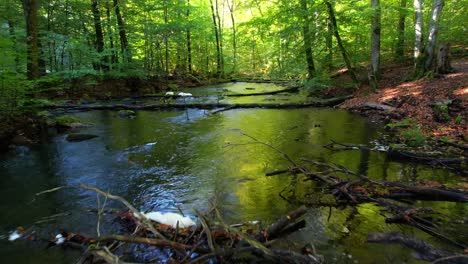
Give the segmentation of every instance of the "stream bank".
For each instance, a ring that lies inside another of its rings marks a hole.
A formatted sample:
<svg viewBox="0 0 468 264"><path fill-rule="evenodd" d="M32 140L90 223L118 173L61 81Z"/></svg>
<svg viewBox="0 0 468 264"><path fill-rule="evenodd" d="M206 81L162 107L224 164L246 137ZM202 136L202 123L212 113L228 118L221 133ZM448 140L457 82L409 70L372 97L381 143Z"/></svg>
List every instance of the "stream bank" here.
<svg viewBox="0 0 468 264"><path fill-rule="evenodd" d="M468 60L464 59L453 63L455 72L439 76L425 78L415 81L405 81L411 70L411 66L386 69L382 74L382 78L378 84L379 90L373 91L371 87L365 85L356 91L353 98L343 103L340 107L362 115L373 120L379 120L404 129L411 128L415 131L420 131L424 136L436 140L450 141L456 144L466 146L468 138L468 89Z"/></svg>

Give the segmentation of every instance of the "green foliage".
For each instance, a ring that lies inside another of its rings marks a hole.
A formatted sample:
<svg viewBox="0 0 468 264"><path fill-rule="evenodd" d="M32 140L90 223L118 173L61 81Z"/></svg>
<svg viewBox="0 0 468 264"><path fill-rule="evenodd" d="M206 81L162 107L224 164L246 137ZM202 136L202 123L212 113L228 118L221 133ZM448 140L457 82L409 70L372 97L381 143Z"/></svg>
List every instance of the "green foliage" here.
<svg viewBox="0 0 468 264"><path fill-rule="evenodd" d="M146 79L146 77L147 73L141 69L136 69L128 68L126 69L115 69L104 73L104 78L109 79L126 79L131 78L142 79Z"/></svg>
<svg viewBox="0 0 468 264"><path fill-rule="evenodd" d="M181 75L195 73L199 76L213 76L217 69L215 37L209 0L182 0L166 1L128 0L121 3L121 12L124 18L131 52L131 60L124 59L120 37L114 7L107 18L106 1L97 1L104 35L104 50L97 53L94 21L89 1L58 1L54 0L40 6L40 14L47 14L48 27L41 27L41 59L45 64L44 71L50 73L36 83L39 88L58 86L62 89L75 88L75 82L93 84L103 79L146 78L150 76L162 76L176 72ZM268 1L227 0L218 3L219 22L222 21L222 71L234 75L260 78L287 79L305 78L307 73L302 32L304 15L310 15L310 30L313 36L312 44L314 60L317 71L331 70L335 67L343 68L344 64L334 38L330 51L325 41L331 34L327 27L328 15L324 2L307 0L308 10L303 10L299 1ZM370 50L370 21L376 10L370 9L368 1L355 0L351 1L330 1L335 9L339 32L353 65L364 65L368 63ZM2 52L1 75L7 69L16 72L24 71L26 64L25 26L21 2L7 1L0 10L3 25L0 29L0 48ZM400 0L390 0L381 2L382 17L381 22L381 58L386 62L393 59L397 36L398 14L406 14L405 51L411 50L414 28L413 23L409 23L413 10L409 2L406 7L400 7ZM462 52L467 22L463 1L446 1L440 26L440 41L453 43L454 51ZM327 78L321 76L304 85L311 90L321 90L329 84ZM187 35L189 31L191 38L191 58L193 72L188 72L188 58ZM425 26L430 15L430 5L424 5ZM234 25L227 5L228 1L233 7ZM421 77L425 73L416 71L413 77ZM14 27L11 31L7 22L11 22ZM103 63L105 69L99 69L99 63ZM410 58L409 51L402 57ZM66 84L60 84L64 79Z"/></svg>
<svg viewBox="0 0 468 264"><path fill-rule="evenodd" d="M178 84L170 83L168 85L169 90L174 91L178 91L180 87Z"/></svg>
<svg viewBox="0 0 468 264"><path fill-rule="evenodd" d="M436 116L439 120L439 121L446 122L450 120L449 109L447 104L441 104L439 105L435 105L434 108L434 112Z"/></svg>
<svg viewBox="0 0 468 264"><path fill-rule="evenodd" d="M413 129L408 129L402 132L401 134L407 145L411 147L416 147L420 146L424 144L426 139L425 135L421 132L419 128L411 128Z"/></svg>
<svg viewBox="0 0 468 264"><path fill-rule="evenodd" d="M28 102L26 99L26 95L32 82L26 80L26 76L15 72L8 71L4 71L0 73L0 117L9 117L20 113L22 109Z"/></svg>
<svg viewBox="0 0 468 264"><path fill-rule="evenodd" d="M303 86L304 84L304 88L307 92L312 93L318 92L328 88L332 85L332 80L329 76L323 75L319 75L319 76L312 78L314 79L304 81Z"/></svg>
<svg viewBox="0 0 468 264"><path fill-rule="evenodd" d="M68 115L64 115L55 118L56 124L62 126L69 126L70 124L79 122L80 121L76 118L72 116Z"/></svg>
<svg viewBox="0 0 468 264"><path fill-rule="evenodd" d="M456 125L457 124L462 124L464 122L464 118L461 116L457 116L454 121Z"/></svg>
<svg viewBox="0 0 468 264"><path fill-rule="evenodd" d="M392 129L397 128L406 128L410 127L415 124L415 123L414 119L408 118L398 122L386 124L386 128Z"/></svg>

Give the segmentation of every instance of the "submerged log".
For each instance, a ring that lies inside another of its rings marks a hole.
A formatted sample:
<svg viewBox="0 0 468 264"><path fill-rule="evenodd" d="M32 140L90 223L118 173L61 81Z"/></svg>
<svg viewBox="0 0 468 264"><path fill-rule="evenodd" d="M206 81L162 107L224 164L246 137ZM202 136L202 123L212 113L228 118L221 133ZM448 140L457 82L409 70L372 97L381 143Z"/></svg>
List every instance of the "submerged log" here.
<svg viewBox="0 0 468 264"><path fill-rule="evenodd" d="M91 134L69 134L66 138L67 141L72 142L78 142L87 140L98 137L97 135Z"/></svg>
<svg viewBox="0 0 468 264"><path fill-rule="evenodd" d="M401 244L406 246L414 250L418 253L417 256L420 260L433 261L442 258L454 255L455 254L445 251L436 249L427 243L425 241L406 236L400 233L369 233L368 236L367 241L373 243L396 244ZM443 262L446 263L455 263L453 262Z"/></svg>

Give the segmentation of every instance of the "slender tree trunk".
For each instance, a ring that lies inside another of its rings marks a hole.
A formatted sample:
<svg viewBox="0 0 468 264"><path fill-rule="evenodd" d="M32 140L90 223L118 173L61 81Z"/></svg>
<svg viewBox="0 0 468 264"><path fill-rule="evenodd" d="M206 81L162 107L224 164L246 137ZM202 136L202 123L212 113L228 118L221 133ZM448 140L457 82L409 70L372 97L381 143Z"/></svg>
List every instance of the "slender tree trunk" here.
<svg viewBox="0 0 468 264"><path fill-rule="evenodd" d="M236 28L234 12L235 6L235 0L232 0L231 5L229 0L227 2L230 13L231 20L232 24L233 40L233 72L236 72L237 64L237 45Z"/></svg>
<svg viewBox="0 0 468 264"><path fill-rule="evenodd" d="M218 0L215 0L215 10L216 16L218 23L219 40L220 52L221 71L221 75L225 74L224 73L224 62L223 43L223 24L221 18L221 17L219 14L219 5Z"/></svg>
<svg viewBox="0 0 468 264"><path fill-rule="evenodd" d="M106 8L107 28L107 32L109 40L109 44L111 51L111 59L110 57L111 66L118 63L118 58L114 45L113 35L111 17L110 7L109 2L106 2Z"/></svg>
<svg viewBox="0 0 468 264"><path fill-rule="evenodd" d="M56 47L55 38L49 38L48 43L48 55L49 67L50 71L54 71L52 70L58 71L58 67L56 55ZM47 4L46 10L47 18L47 31L50 35L53 32L51 18L53 15L53 6L50 0L49 0Z"/></svg>
<svg viewBox="0 0 468 264"><path fill-rule="evenodd" d="M95 33L96 38L95 45L96 51L99 53L100 57L100 68L104 70L108 70L107 59L107 57L102 54L104 50L104 40L101 21L101 18L97 0L91 0L91 4L94 21Z"/></svg>
<svg viewBox="0 0 468 264"><path fill-rule="evenodd" d="M405 44L405 28L406 12L407 0L401 0L400 3L399 17L398 28L398 35L395 52L396 59L400 61L404 58Z"/></svg>
<svg viewBox="0 0 468 264"><path fill-rule="evenodd" d="M334 35L337 41L338 46L342 54L344 60L347 66L349 72L353 81L357 83L358 81L351 63L344 47L342 43L341 38L339 34L338 28L334 11L333 7L329 1L324 1L327 6L328 11L330 19L332 23Z"/></svg>
<svg viewBox="0 0 468 264"><path fill-rule="evenodd" d="M304 49L306 58L307 66L308 78L309 80L315 77L315 68L313 59L312 46L312 39L309 25L310 21L308 13L307 0L301 0L301 5L303 16L303 33Z"/></svg>
<svg viewBox="0 0 468 264"><path fill-rule="evenodd" d="M221 56L220 45L219 34L218 30L216 14L214 8L213 4L213 0L210 0L210 4L212 13L212 17L214 26L215 36L216 42L217 60L217 75L220 76L221 74Z"/></svg>
<svg viewBox="0 0 468 264"><path fill-rule="evenodd" d="M122 53L123 58L124 62L131 62L131 54L126 33L125 26L120 10L119 0L113 0L114 6L114 10L116 15L118 26L121 45Z"/></svg>
<svg viewBox="0 0 468 264"><path fill-rule="evenodd" d="M414 53L414 57L415 65L422 53L422 37L423 39L422 30L422 26L423 28L422 22L423 18L422 13L422 0L414 0L413 5L414 3L415 16L415 20L414 24L415 28L415 36Z"/></svg>
<svg viewBox="0 0 468 264"><path fill-rule="evenodd" d="M38 57L39 73L40 76L44 76L46 73L46 63L44 51L42 44L40 40L42 36L39 33L38 38L38 49L39 53Z"/></svg>
<svg viewBox="0 0 468 264"><path fill-rule="evenodd" d="M22 0L23 9L25 17L26 27L27 61L27 75L28 79L32 80L36 79L40 77L39 58L39 51L38 28L38 17L37 17L39 5L37 0Z"/></svg>
<svg viewBox="0 0 468 264"><path fill-rule="evenodd" d="M12 20L8 20L8 25L10 37L12 41L12 50L14 50L15 56L15 60L14 58L15 64L15 68L14 66L15 71L19 72L20 70L20 66L19 68L20 63L19 52L18 54L17 45L17 39L15 31L15 26L13 21Z"/></svg>
<svg viewBox="0 0 468 264"><path fill-rule="evenodd" d="M192 49L191 36L190 25L187 26L186 34L187 52L188 71L190 73L192 73L193 69L192 68ZM188 22L190 18L190 0L187 0L187 11L186 16Z"/></svg>
<svg viewBox="0 0 468 264"><path fill-rule="evenodd" d="M444 4L444 0L434 0L432 8L431 17L429 24L429 32L428 36L427 47L425 50L425 59L426 59L424 67L426 72L432 70L434 62L434 57L436 46L437 39L438 35L438 26L441 14Z"/></svg>
<svg viewBox="0 0 468 264"><path fill-rule="evenodd" d="M164 37L165 53L165 57L164 55L165 60L164 64L165 69L166 77L167 78L169 74L169 35L166 29L164 32ZM164 22L167 27L168 24L168 10L167 3L165 0L164 5Z"/></svg>
<svg viewBox="0 0 468 264"><path fill-rule="evenodd" d="M326 40L326 44L327 54L325 59L326 61L326 67L330 70L332 70L333 66L333 26L330 17L328 17L327 20L327 27Z"/></svg>
<svg viewBox="0 0 468 264"><path fill-rule="evenodd" d="M371 20L371 66L369 78L370 85L375 89L379 88L378 87L378 80L380 77L379 66L380 68L380 44L381 22L381 13L380 4L379 0L371 0L371 7L374 13Z"/></svg>

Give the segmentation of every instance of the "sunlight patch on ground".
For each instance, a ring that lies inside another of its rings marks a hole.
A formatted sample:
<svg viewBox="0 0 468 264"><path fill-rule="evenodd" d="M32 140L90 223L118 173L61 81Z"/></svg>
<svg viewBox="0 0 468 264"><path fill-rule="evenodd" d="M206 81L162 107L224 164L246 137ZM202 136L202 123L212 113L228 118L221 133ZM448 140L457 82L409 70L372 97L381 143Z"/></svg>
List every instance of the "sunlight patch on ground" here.
<svg viewBox="0 0 468 264"><path fill-rule="evenodd" d="M397 86L396 88L390 89L383 91L383 94L379 101L383 102L394 98L397 97L410 94L414 96L417 96L422 94L422 90L423 86L421 85L417 85L413 83L407 83Z"/></svg>
<svg viewBox="0 0 468 264"><path fill-rule="evenodd" d="M453 78L460 77L466 75L468 75L464 72L460 72L458 73L454 73L446 75L445 76L444 78L448 79Z"/></svg>
<svg viewBox="0 0 468 264"><path fill-rule="evenodd" d="M457 89L452 93L455 95L461 96L464 95L468 95L468 87L465 87Z"/></svg>
<svg viewBox="0 0 468 264"><path fill-rule="evenodd" d="M438 130L433 132L433 135L436 136L442 136L447 135L454 132L455 131L456 131L455 129L448 127L440 127Z"/></svg>

